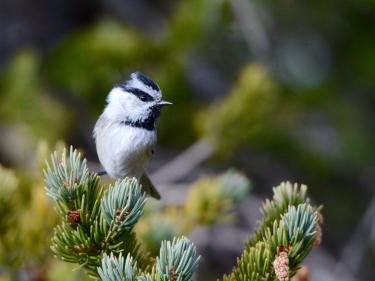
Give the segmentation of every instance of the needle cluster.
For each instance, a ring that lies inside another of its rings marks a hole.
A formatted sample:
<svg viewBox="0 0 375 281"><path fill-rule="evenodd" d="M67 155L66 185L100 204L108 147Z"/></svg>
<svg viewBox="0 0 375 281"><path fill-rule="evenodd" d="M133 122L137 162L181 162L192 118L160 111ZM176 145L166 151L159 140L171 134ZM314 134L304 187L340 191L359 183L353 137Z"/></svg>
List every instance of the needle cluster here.
<svg viewBox="0 0 375 281"><path fill-rule="evenodd" d="M64 151L60 157L55 152L44 170L47 194L56 201L56 208L60 218L60 223L55 229L51 248L55 256L65 261L78 264L87 269L93 278L108 281L189 281L196 270L200 259L195 247L187 238L182 237L162 242L158 256L154 259L140 247L133 229L142 215L147 198L142 191L141 186L135 178L126 178L118 181L106 188L101 185L98 175L89 172L86 162L77 151L70 148L69 155ZM261 209L263 217L258 229L246 242L244 251L230 274L224 276L223 281L288 280L295 274L304 258L321 237L321 218L318 208L311 205L306 195L307 187L285 182L274 188L273 200L266 200ZM227 179L236 180L235 176Z"/></svg>
<svg viewBox="0 0 375 281"><path fill-rule="evenodd" d="M245 245L245 249L241 256L238 260L230 275L224 277L224 281L245 280L249 281L262 280L278 280L282 281L289 280L295 273L298 269L302 261L311 250L314 244L317 235L318 217L318 209L309 204L309 200L306 196L307 187L285 182L274 188L274 196L272 200L266 200L261 209L264 218L259 223L259 227L255 234L249 238Z"/></svg>
<svg viewBox="0 0 375 281"><path fill-rule="evenodd" d="M137 280L189 280L197 267L199 259L194 245L185 237L163 242L161 246L160 253L155 262L151 260L149 254L142 250L137 241L133 228L142 214L147 198L136 178L127 178L117 181L107 189L102 186L98 175L89 172L86 162L77 151L71 148L68 156L65 150L60 158L56 153L52 155L50 163L46 163L46 167L44 171L47 194L57 202L56 208L61 220L60 224L55 228L51 248L57 258L67 262L76 263L87 269L90 275L96 279L100 278L104 281Z"/></svg>

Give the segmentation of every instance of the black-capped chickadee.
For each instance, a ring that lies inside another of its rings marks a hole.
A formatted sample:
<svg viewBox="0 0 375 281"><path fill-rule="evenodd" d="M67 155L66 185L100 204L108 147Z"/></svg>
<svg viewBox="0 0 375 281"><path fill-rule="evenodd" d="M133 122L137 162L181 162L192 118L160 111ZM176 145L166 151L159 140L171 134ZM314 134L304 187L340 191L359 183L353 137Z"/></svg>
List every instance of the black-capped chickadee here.
<svg viewBox="0 0 375 281"><path fill-rule="evenodd" d="M157 138L157 134L155 124L163 106L171 105L171 103L163 100L159 86L154 82L143 74L139 72L135 72L130 75L131 80L115 85L107 97L107 104L103 112L96 123L93 134L96 144L97 154L102 165L109 176L116 179L126 177L135 177L140 180L143 190L159 200L160 194L155 188L145 172L147 168L150 156L153 154L153 149L156 144Z"/></svg>

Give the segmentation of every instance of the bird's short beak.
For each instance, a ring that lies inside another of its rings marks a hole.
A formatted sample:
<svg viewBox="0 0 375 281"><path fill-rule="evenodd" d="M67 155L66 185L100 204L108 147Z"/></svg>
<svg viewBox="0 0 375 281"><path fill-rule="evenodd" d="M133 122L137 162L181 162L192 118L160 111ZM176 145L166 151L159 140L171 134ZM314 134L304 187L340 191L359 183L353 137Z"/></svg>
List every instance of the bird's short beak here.
<svg viewBox="0 0 375 281"><path fill-rule="evenodd" d="M167 101L161 100L163 101L158 102L157 105L162 107L165 106L172 105L172 103Z"/></svg>

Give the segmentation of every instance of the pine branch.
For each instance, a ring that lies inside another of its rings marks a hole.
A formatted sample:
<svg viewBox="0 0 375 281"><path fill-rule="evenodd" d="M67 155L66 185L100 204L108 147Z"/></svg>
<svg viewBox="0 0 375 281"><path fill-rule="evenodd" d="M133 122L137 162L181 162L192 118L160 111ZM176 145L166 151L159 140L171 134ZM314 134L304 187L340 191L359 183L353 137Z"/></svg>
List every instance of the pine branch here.
<svg viewBox="0 0 375 281"><path fill-rule="evenodd" d="M196 270L197 269L200 258L197 253L194 245L187 239L187 238L183 237L178 239L173 239L173 242L167 241L163 241L161 245L159 257L157 258L156 265L156 270L157 274L161 280L175 280L188 281Z"/></svg>
<svg viewBox="0 0 375 281"><path fill-rule="evenodd" d="M118 181L106 191L100 183L100 178L95 174L90 173L86 164L86 159L82 160L80 154L71 147L69 155L64 151L60 159L55 152L44 171L47 194L57 202L57 211L62 222L55 229L51 249L57 257L65 261L79 264L89 270L91 276L97 277L97 268L100 264L103 255L111 253L116 256L121 253L130 254L137 260L140 267L145 270L149 265L149 255L141 251L140 247L132 230L142 213L146 198L145 194L142 194L140 186L136 179L126 179Z"/></svg>
<svg viewBox="0 0 375 281"><path fill-rule="evenodd" d="M104 187L100 185L100 178L95 174L90 173L86 164L86 160L82 160L78 152L70 148L69 156L64 149L61 159L54 153L44 172L45 177L47 194L57 202L57 209L61 222L55 229L51 248L57 257L65 261L78 264L88 270L90 275L95 278L101 277L103 281L128 280L174 280L188 281L197 267L199 259L194 245L186 238L175 239L171 242L162 242L160 253L153 267L148 254L142 251L137 241L133 228L142 214L147 199L138 182L135 178L127 178L117 181L105 191ZM146 272L152 267L151 273Z"/></svg>
<svg viewBox="0 0 375 281"><path fill-rule="evenodd" d="M118 258L112 255L105 255L102 260L101 265L98 269L99 276L104 281L131 281L135 280L142 281L190 281L192 274L196 271L200 258L197 253L194 245L185 237L181 237L170 241L163 241L160 249L160 253L156 260L156 263L150 273L143 273L137 268L137 264L129 254L125 260L121 254L120 254Z"/></svg>
<svg viewBox="0 0 375 281"><path fill-rule="evenodd" d="M47 195L56 200L57 201L63 202L68 206L72 206L74 200L79 199L74 197L74 191L77 190L79 185L86 182L89 177L89 171L87 167L87 162L84 158L83 162L79 153L70 146L70 154L69 161L67 161L66 150L64 149L61 159L59 159L56 152L51 156L51 162L52 168L48 162L46 162L46 169L44 170L44 174L46 181L46 185Z"/></svg>
<svg viewBox="0 0 375 281"><path fill-rule="evenodd" d="M127 281L137 281L137 272L138 274L137 264L129 254L127 256L125 260L121 253L117 258L116 258L111 252L110 256L104 255L101 263L101 267L98 268L98 273L100 277L103 281L118 281L122 280Z"/></svg>
<svg viewBox="0 0 375 281"><path fill-rule="evenodd" d="M138 183L135 177L131 179L127 178L121 181L117 181L115 185L109 187L109 191L103 199L101 203L103 216L108 225L111 227L111 231L118 232L125 230L131 230L142 214L144 206L146 202L146 195L137 187Z"/></svg>
<svg viewBox="0 0 375 281"><path fill-rule="evenodd" d="M274 189L274 197L272 201L267 200L262 209L264 216L259 229L253 237L246 243L244 252L237 261L237 264L229 276L224 276L223 280L227 281L240 280L278 280L282 281L287 280L295 273L303 259L311 250L317 237L318 221L318 217L317 210L310 205L306 193L307 188L303 186L299 189L297 185L292 186L290 183L283 183Z"/></svg>
<svg viewBox="0 0 375 281"><path fill-rule="evenodd" d="M55 229L51 248L57 257L68 262L76 263L88 270L91 276L107 281L189 281L196 270L200 259L194 245L185 237L175 238L171 241L162 241L159 256L152 263L148 254L141 250L133 229L142 214L147 199L136 179L125 178L116 182L105 191L98 176L89 172L85 160L81 159L79 153L71 148L68 157L65 150L60 159L55 153L51 158L51 164L47 163L45 173L47 194L56 201L61 222ZM289 183L283 183L274 189L274 196L271 201L266 200L261 210L264 216L256 232L245 245L245 249L229 276L224 276L223 280L277 280L284 281L293 276L302 260L321 239L320 217L317 208L311 206L306 196L307 186L292 185ZM249 187L248 182L238 175L229 172L221 181L219 198L232 198L233 202L239 200ZM241 186L239 194L233 193L230 187L234 184Z"/></svg>
<svg viewBox="0 0 375 281"><path fill-rule="evenodd" d="M247 248L253 245L258 241L261 240L264 235L267 228L272 226L273 222L279 219L281 215L287 211L289 206L297 206L304 203L309 203L309 199L306 195L307 190L307 186L303 185L299 186L296 182L293 186L290 182L283 182L278 186L273 188L274 195L272 200L266 199L261 208L261 212L264 218L259 222L259 226L257 231L252 235L246 243Z"/></svg>
<svg viewBox="0 0 375 281"><path fill-rule="evenodd" d="M199 224L207 225L211 225L218 222L219 220L230 217L229 211L233 208L234 204L238 203L246 197L251 188L251 182L241 173L231 169L219 176L203 178L195 183L191 188L187 196L184 207L184 214L182 214L188 221L184 227L184 231L187 232Z"/></svg>

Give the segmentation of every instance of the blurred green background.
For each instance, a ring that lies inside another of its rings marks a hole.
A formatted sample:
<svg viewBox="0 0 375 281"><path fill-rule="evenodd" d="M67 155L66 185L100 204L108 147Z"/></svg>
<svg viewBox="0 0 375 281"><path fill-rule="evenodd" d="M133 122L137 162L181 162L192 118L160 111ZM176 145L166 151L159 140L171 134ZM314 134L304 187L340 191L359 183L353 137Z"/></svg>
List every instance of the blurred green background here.
<svg viewBox="0 0 375 281"><path fill-rule="evenodd" d="M101 0L63 1L0 0L0 253L0 280L80 280L85 277L80 270L71 272L72 266L53 260L49 248L49 241L56 219L53 215L51 203L44 194L42 172L43 162L51 150L70 144L82 149L94 168L99 170L92 133L93 126L105 104L105 98L113 84L126 79L130 72L140 70L159 83L165 99L175 104L164 111L158 123L158 151L150 167L154 172L201 139L209 140L213 152L186 175L163 184L173 184L178 198L179 191L205 176L219 174L230 167L236 168L252 180L252 194L243 193L242 211L251 202L249 198L262 199L272 194L272 187L284 180L297 181L308 185L311 198L318 204L323 204L325 221L322 251L331 258L331 266L347 268L353 280L372 280L375 273L375 83L375 0L312 1L206 0L175 1L157 0ZM239 251L229 254L224 249L218 253L226 267L209 254L211 250L202 240L200 246L208 253L204 261L207 266L205 276L216 277L232 266ZM158 214L147 227L165 225L156 241L181 233L171 227L177 225ZM241 215L227 226L248 233L252 230ZM216 221L210 212L201 224L212 225ZM190 198L190 214L200 207ZM150 234L143 232L143 237L152 244ZM342 277L338 271L332 281ZM166 205L173 205L173 195ZM331 280L322 274L322 280ZM309 269L314 272L314 262Z"/></svg>

